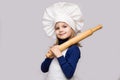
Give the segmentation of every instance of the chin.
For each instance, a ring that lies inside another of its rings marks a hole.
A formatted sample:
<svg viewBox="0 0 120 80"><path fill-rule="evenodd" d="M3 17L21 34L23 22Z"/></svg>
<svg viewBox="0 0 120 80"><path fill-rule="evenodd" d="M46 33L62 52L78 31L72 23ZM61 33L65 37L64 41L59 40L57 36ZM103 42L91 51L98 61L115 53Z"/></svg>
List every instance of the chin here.
<svg viewBox="0 0 120 80"><path fill-rule="evenodd" d="M65 39L69 37L67 37L58 37L61 39Z"/></svg>

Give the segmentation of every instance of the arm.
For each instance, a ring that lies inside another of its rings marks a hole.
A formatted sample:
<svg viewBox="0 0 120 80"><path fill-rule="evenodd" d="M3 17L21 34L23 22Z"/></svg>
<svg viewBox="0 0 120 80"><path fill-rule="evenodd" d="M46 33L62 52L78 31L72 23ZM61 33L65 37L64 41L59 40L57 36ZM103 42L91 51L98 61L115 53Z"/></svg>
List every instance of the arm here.
<svg viewBox="0 0 120 80"><path fill-rule="evenodd" d="M54 58L50 59L52 58L47 58L42 62L41 67L41 71L45 73L46 72L48 72L49 68L50 65L53 59Z"/></svg>
<svg viewBox="0 0 120 80"><path fill-rule="evenodd" d="M78 61L80 58L80 52L79 48L75 45L71 47L70 47L67 52L65 57L63 56L57 58L61 67L62 70L66 77L69 79L72 77L75 71Z"/></svg>

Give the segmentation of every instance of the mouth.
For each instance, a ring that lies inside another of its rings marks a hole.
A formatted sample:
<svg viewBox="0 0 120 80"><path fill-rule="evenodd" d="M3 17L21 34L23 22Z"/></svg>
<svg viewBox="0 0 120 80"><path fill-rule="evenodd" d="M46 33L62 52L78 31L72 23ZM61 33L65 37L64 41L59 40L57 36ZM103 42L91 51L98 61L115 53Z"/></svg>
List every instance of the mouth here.
<svg viewBox="0 0 120 80"><path fill-rule="evenodd" d="M62 36L67 33L62 33L58 35Z"/></svg>

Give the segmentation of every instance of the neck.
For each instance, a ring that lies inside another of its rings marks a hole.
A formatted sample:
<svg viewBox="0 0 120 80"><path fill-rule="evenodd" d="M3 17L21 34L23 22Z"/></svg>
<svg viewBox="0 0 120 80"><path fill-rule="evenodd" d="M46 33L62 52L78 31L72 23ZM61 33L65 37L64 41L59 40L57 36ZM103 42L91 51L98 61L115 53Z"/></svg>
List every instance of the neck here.
<svg viewBox="0 0 120 80"><path fill-rule="evenodd" d="M58 37L58 45L59 45L69 40L69 38L63 39L59 39Z"/></svg>

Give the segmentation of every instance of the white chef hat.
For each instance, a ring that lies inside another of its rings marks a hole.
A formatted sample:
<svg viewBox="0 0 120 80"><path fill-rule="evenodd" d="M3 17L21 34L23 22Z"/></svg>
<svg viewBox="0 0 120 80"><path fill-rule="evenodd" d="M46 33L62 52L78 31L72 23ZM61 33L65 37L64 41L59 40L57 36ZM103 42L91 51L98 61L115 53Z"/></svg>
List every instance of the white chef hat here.
<svg viewBox="0 0 120 80"><path fill-rule="evenodd" d="M54 34L55 30L54 27L56 23L57 22L61 21L62 22L66 22L71 28L72 26L72 28L76 33L80 31L82 28L84 24L83 22L83 18L81 17L83 17L81 12L79 6L75 4L66 2L59 2L57 3L56 3L51 6L50 6L47 8L46 9L44 13L42 22L44 27L44 29L48 36L56 38L55 37L55 32Z"/></svg>

